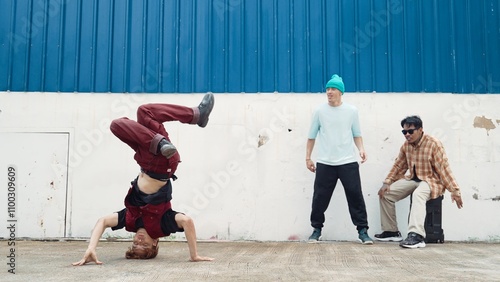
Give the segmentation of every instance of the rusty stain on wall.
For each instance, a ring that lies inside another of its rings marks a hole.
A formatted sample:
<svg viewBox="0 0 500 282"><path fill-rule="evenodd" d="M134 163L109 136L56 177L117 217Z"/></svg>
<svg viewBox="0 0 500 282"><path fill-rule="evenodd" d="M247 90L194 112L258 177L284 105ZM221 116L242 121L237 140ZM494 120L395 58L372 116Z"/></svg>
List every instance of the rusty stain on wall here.
<svg viewBox="0 0 500 282"><path fill-rule="evenodd" d="M489 130L495 129L496 127L492 121L492 119L489 119L484 116L481 117L477 116L474 118L474 122L473 124L474 128L483 128L487 130L487 134L489 135ZM498 123L498 120L497 121Z"/></svg>

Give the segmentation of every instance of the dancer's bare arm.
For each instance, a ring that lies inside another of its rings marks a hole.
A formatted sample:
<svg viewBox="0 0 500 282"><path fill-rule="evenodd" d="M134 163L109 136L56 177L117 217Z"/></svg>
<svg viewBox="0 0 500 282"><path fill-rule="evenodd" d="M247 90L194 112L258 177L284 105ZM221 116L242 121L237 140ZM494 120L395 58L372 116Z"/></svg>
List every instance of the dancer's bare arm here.
<svg viewBox="0 0 500 282"><path fill-rule="evenodd" d="M115 213L102 217L98 220L92 232L91 238L87 249L83 257L80 261L71 264L75 266L80 266L90 262L94 262L99 265L103 263L98 260L96 253L96 248L101 237L105 229L109 227L113 227L118 225L118 213Z"/></svg>
<svg viewBox="0 0 500 282"><path fill-rule="evenodd" d="M187 241L190 254L190 261L194 262L203 261L212 261L214 258L208 257L199 256L197 252L197 244L195 226L193 220L189 217L181 213L175 215L175 219L179 227L183 228Z"/></svg>

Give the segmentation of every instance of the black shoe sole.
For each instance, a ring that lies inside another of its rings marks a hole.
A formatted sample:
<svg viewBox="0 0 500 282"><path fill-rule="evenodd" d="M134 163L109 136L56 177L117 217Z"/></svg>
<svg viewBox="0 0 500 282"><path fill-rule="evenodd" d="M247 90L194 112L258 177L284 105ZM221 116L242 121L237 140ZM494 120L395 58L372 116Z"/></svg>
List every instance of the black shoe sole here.
<svg viewBox="0 0 500 282"><path fill-rule="evenodd" d="M419 243L412 245L410 245L400 244L401 247L406 248L414 249L418 248L422 248L426 247L426 246L425 242L419 242Z"/></svg>

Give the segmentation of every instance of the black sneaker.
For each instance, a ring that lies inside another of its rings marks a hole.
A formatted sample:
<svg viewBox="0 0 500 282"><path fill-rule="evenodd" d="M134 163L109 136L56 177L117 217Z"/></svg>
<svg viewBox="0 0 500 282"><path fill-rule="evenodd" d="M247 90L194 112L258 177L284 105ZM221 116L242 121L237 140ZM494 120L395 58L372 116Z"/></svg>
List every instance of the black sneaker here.
<svg viewBox="0 0 500 282"><path fill-rule="evenodd" d="M403 240L403 239L400 232L398 231L390 232L392 231L384 231L380 234L375 234L374 236L376 240L381 241L386 241L384 242L391 241L398 242Z"/></svg>
<svg viewBox="0 0 500 282"><path fill-rule="evenodd" d="M174 145L164 138L159 142L159 144L158 145L160 153L168 159L172 157L177 151L176 147Z"/></svg>
<svg viewBox="0 0 500 282"><path fill-rule="evenodd" d="M424 237L416 233L412 232L411 231L408 235L408 237L399 244L401 247L408 248L422 248L426 246L424 239Z"/></svg>
<svg viewBox="0 0 500 282"><path fill-rule="evenodd" d="M198 107L200 115L197 123L200 127L204 128L207 124L209 120L209 116L214 106L214 95L211 93L207 93L203 98Z"/></svg>
<svg viewBox="0 0 500 282"><path fill-rule="evenodd" d="M321 228L314 228L313 232L309 238L309 242L314 243L314 242L318 242L321 238Z"/></svg>

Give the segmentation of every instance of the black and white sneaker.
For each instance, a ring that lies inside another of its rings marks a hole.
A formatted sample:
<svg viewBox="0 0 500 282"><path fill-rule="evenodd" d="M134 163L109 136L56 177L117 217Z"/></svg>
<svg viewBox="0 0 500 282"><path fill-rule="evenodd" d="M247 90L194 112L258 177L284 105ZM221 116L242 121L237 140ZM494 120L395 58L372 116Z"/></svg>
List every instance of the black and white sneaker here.
<svg viewBox="0 0 500 282"><path fill-rule="evenodd" d="M416 233L412 232L410 232L407 238L401 242L400 243L399 245L404 248L413 248L411 249L418 248L424 248L426 245L424 239L424 237Z"/></svg>
<svg viewBox="0 0 500 282"><path fill-rule="evenodd" d="M380 234L376 234L374 235L375 239L379 241L383 241L387 242L390 241L399 242L403 240L403 239L400 232L398 231L393 231L395 232L389 231L384 231Z"/></svg>

